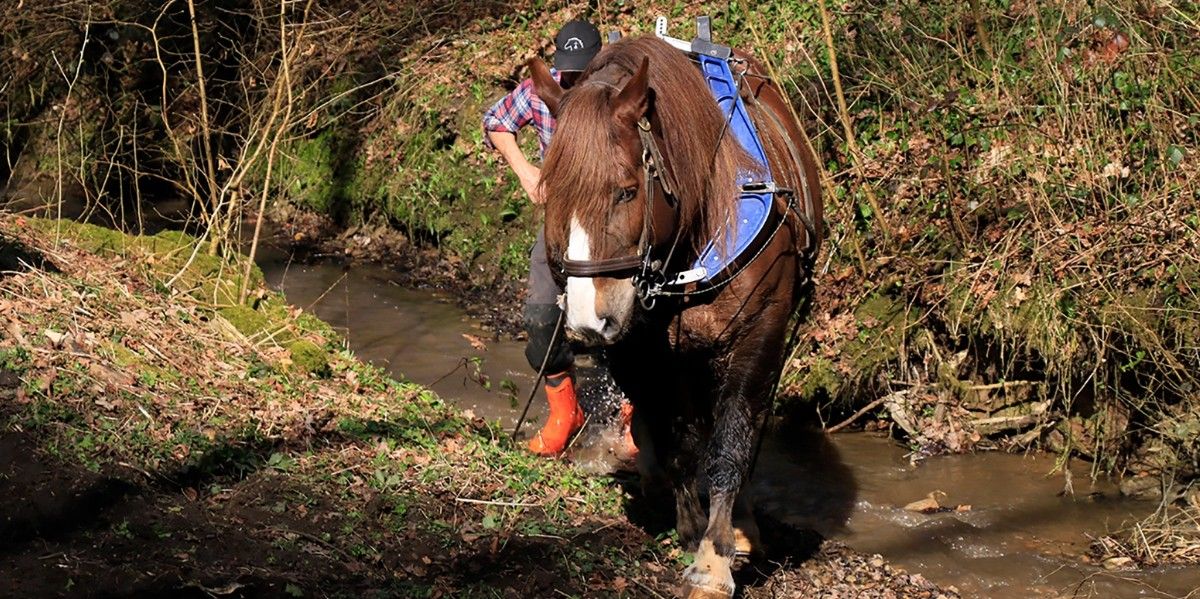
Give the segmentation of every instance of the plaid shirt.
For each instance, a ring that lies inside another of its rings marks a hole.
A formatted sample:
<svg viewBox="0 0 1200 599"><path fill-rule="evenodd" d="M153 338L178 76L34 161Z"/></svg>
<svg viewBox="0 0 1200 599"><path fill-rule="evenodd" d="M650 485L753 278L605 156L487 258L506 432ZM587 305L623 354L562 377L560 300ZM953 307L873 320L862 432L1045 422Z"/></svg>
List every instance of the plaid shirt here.
<svg viewBox="0 0 1200 599"><path fill-rule="evenodd" d="M554 133L556 121L543 101L537 96L532 79L526 78L511 92L499 100L483 115L483 131L501 131L516 134L520 128L532 123L538 135L541 156L543 157ZM495 148L485 133L484 139L486 147ZM561 75L555 70L551 69L552 75L557 82Z"/></svg>

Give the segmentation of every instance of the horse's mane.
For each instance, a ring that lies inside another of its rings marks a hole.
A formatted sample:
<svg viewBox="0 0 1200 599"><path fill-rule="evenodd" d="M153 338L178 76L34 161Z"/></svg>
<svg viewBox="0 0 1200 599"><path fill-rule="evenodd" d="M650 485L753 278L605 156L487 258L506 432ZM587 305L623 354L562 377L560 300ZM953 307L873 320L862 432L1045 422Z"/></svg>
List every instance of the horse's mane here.
<svg viewBox="0 0 1200 599"><path fill-rule="evenodd" d="M677 49L653 37L627 38L606 47L592 60L579 82L564 95L559 113L558 128L547 153L541 182L552 201L547 204L548 219L560 227L556 239L565 239L572 214L589 228L607 221L613 203L594 199L609 197L611 190L620 184L621 172L641 174L640 165L629 164L615 134L611 102L625 82L640 68L644 56L649 58L650 109L662 135L661 149L670 165L669 181L679 201L683 240L698 251L730 218L738 199L735 178L739 169L754 169L754 161L742 150L731 131L722 132L725 119L695 64Z"/></svg>

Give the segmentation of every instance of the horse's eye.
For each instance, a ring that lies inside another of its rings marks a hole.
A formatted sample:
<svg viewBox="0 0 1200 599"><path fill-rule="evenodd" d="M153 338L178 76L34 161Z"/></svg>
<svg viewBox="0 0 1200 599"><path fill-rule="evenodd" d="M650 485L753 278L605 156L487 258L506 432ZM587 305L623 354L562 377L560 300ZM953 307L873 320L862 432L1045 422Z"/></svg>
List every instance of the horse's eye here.
<svg viewBox="0 0 1200 599"><path fill-rule="evenodd" d="M636 186L631 186L616 190L614 195L616 204L617 202L618 204L630 201L636 196L637 188Z"/></svg>

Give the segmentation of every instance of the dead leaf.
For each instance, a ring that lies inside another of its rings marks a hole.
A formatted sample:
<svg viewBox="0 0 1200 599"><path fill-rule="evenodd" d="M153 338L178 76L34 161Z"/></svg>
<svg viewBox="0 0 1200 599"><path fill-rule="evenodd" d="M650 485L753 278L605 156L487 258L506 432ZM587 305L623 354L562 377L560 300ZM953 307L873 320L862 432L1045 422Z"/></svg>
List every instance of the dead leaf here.
<svg viewBox="0 0 1200 599"><path fill-rule="evenodd" d="M150 317L149 311L142 309L135 309L137 310L122 312L120 315L120 320L123 325L130 328L134 328L143 323Z"/></svg>
<svg viewBox="0 0 1200 599"><path fill-rule="evenodd" d="M941 491L933 491L924 498L910 503L904 506L905 511L909 511L923 513L933 513L943 509L938 499L944 499L946 495Z"/></svg>
<svg viewBox="0 0 1200 599"><path fill-rule="evenodd" d="M471 344L473 348L479 351L487 351L487 344L478 336L466 333L462 333L462 337L465 339Z"/></svg>
<svg viewBox="0 0 1200 599"><path fill-rule="evenodd" d="M44 332L44 334L51 343L53 347L57 348L62 346L64 341L69 336L66 334L60 333L48 328Z"/></svg>
<svg viewBox="0 0 1200 599"><path fill-rule="evenodd" d="M1107 570L1120 570L1133 569L1135 566L1133 558L1123 556L1106 559L1103 563L1103 567Z"/></svg>
<svg viewBox="0 0 1200 599"><path fill-rule="evenodd" d="M96 404L101 407L108 410L112 410L120 405L120 400L115 401L109 401L103 396L99 396L95 401Z"/></svg>
<svg viewBox="0 0 1200 599"><path fill-rule="evenodd" d="M8 332L11 337L17 341L18 345L23 346L28 345L27 341L23 334L19 321L11 320L8 323Z"/></svg>

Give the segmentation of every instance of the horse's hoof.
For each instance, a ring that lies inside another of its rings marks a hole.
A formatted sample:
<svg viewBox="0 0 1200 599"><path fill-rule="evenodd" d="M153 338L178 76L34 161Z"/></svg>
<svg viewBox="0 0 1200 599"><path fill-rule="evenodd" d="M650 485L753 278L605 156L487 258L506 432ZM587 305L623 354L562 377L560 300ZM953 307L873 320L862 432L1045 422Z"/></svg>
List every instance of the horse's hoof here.
<svg viewBox="0 0 1200 599"><path fill-rule="evenodd" d="M730 599L732 596L732 592L725 592L720 590L699 588L688 585L684 585L682 595L683 599Z"/></svg>
<svg viewBox="0 0 1200 599"><path fill-rule="evenodd" d="M738 555L749 555L755 551L756 546L746 534L739 528L734 528L733 532L734 536L735 550Z"/></svg>
<svg viewBox="0 0 1200 599"><path fill-rule="evenodd" d="M733 560L718 555L713 549L712 541L703 540L694 562L683 573L683 584L681 596L687 599L731 599L735 588L731 567Z"/></svg>

